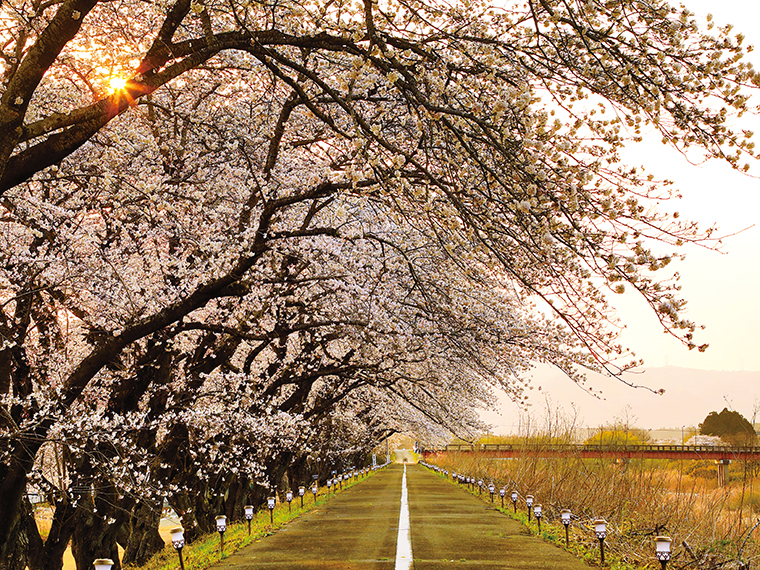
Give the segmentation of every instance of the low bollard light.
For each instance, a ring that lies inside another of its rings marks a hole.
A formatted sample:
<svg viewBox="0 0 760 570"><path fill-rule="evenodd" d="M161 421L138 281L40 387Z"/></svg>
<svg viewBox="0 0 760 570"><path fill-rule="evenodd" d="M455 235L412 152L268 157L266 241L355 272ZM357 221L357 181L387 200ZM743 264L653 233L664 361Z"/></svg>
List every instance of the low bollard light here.
<svg viewBox="0 0 760 570"><path fill-rule="evenodd" d="M503 510L504 506L504 499L506 495L506 489L505 487L501 487L499 492L501 500L501 507Z"/></svg>
<svg viewBox="0 0 760 570"><path fill-rule="evenodd" d="M597 538L598 538L600 545L600 564L603 566L605 562L604 551L604 540L606 537L606 521L601 518L594 520L595 532Z"/></svg>
<svg viewBox="0 0 760 570"><path fill-rule="evenodd" d="M526 497L526 501L528 516L528 522L532 521L531 520L531 516L534 497L531 495L527 495Z"/></svg>
<svg viewBox="0 0 760 570"><path fill-rule="evenodd" d="M560 514L561 516L561 521L565 528L566 541L566 545L569 545L569 527L571 523L571 519L572 515L571 511L567 509L563 509Z"/></svg>
<svg viewBox="0 0 760 570"><path fill-rule="evenodd" d="M518 498L518 493L515 491L514 490L511 494L511 499L513 503L514 512L517 513L517 509L516 506Z"/></svg>
<svg viewBox="0 0 760 570"><path fill-rule="evenodd" d="M251 521L254 515L254 507L251 505L244 505L244 516L247 521L248 534L250 537L251 531Z"/></svg>
<svg viewBox="0 0 760 570"><path fill-rule="evenodd" d="M184 564L183 560L182 551L185 545L184 536L184 531L183 527L175 527L170 530L172 546L177 550L179 558L181 570L184 570Z"/></svg>
<svg viewBox="0 0 760 570"><path fill-rule="evenodd" d="M305 487L303 486L299 486L298 493L300 498L301 508L303 508L303 498L305 494Z"/></svg>
<svg viewBox="0 0 760 570"><path fill-rule="evenodd" d="M490 482L488 486L489 493L490 493L491 502L492 504L494 500L495 486L493 482Z"/></svg>
<svg viewBox="0 0 760 570"><path fill-rule="evenodd" d="M96 559L93 563L95 570L110 570L114 564L113 560L109 559Z"/></svg>
<svg viewBox="0 0 760 570"><path fill-rule="evenodd" d="M286 501L288 502L289 508L289 513L292 512L292 508L293 492L291 491L287 491L286 494Z"/></svg>
<svg viewBox="0 0 760 570"><path fill-rule="evenodd" d="M226 516L222 515L215 516L217 531L220 535L220 551L223 555L224 547L224 533L226 530Z"/></svg>
<svg viewBox="0 0 760 570"><path fill-rule="evenodd" d="M483 480L481 479L480 478L477 482L478 487L479 495L482 494L483 484Z"/></svg>
<svg viewBox="0 0 760 570"><path fill-rule="evenodd" d="M656 558L660 561L662 570L666 569L667 562L670 560L671 554L671 541L670 537L664 536L659 536L655 538L656 544Z"/></svg>
<svg viewBox="0 0 760 570"><path fill-rule="evenodd" d="M327 487L328 495L329 495L333 482L334 481L330 478L328 478L327 481ZM337 491L337 484L335 490Z"/></svg>
<svg viewBox="0 0 760 570"><path fill-rule="evenodd" d="M537 522L539 535L541 532L541 527L542 509L542 505L538 504L533 507L535 517L536 517Z"/></svg>
<svg viewBox="0 0 760 570"><path fill-rule="evenodd" d="M275 507L276 501L275 497L271 496L267 498L267 506L269 510L270 514L270 524L273 524L273 512Z"/></svg>
<svg viewBox="0 0 760 570"><path fill-rule="evenodd" d="M311 490L313 494L314 500L315 504L316 503L318 490L318 487L316 483L315 482L312 486Z"/></svg>

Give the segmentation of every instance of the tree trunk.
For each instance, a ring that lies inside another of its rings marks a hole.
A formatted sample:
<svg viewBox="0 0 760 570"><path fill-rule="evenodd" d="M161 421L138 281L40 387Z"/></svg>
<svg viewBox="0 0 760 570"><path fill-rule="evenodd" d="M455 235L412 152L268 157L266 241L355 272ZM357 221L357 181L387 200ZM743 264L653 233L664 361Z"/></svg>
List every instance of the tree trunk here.
<svg viewBox="0 0 760 570"><path fill-rule="evenodd" d="M34 544L30 541L31 546L29 560L29 569L34 570L61 570L63 566L63 557L77 523L77 518L75 510L69 503L67 498L63 497L55 502L55 509L50 531L43 547L35 548Z"/></svg>
<svg viewBox="0 0 760 570"><path fill-rule="evenodd" d="M0 545L0 570L25 570L28 560L29 546L28 523L28 518L30 511L30 507L26 499L22 498L17 509L3 509L3 517L12 517L13 521L8 529L6 541Z"/></svg>
<svg viewBox="0 0 760 570"><path fill-rule="evenodd" d="M147 501L141 501L132 511L129 527L129 538L125 548L123 564L143 565L155 554L163 549L165 544L158 531L161 518L161 506Z"/></svg>
<svg viewBox="0 0 760 570"><path fill-rule="evenodd" d="M116 540L118 529L116 525L108 525L98 513L92 513L90 509L81 509L77 516L79 522L74 531L71 542L72 550L77 570L91 570L94 559L103 558L110 558L115 562L111 570L121 570L121 565L119 559L118 546Z"/></svg>
<svg viewBox="0 0 760 570"><path fill-rule="evenodd" d="M19 458L17 453L12 453L8 466L0 469L0 505L2 505L2 516L0 516L0 570L24 570L28 560L28 527L29 505L25 498L26 489L28 457Z"/></svg>

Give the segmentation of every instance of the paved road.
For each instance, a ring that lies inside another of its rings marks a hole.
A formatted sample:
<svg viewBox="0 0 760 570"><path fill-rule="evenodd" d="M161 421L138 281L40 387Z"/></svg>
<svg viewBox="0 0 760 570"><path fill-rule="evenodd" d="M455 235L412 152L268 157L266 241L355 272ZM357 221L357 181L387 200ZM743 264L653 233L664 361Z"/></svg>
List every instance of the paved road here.
<svg viewBox="0 0 760 570"><path fill-rule="evenodd" d="M404 449L397 449L394 451L395 455L395 463L414 463L415 461L412 451Z"/></svg>
<svg viewBox="0 0 760 570"><path fill-rule="evenodd" d="M273 535L231 556L215 566L214 570L293 569L394 569L401 497L401 482L404 466L396 464L389 467L339 495L328 503L291 523ZM407 465L407 480L414 570L449 568L496 570L532 570L537 569L588 570L589 566L561 549L529 535L520 524L418 465Z"/></svg>
<svg viewBox="0 0 760 570"><path fill-rule="evenodd" d="M436 475L419 466L408 469L407 480L410 505L411 537L415 570L450 568L504 570L556 569L573 570L589 570L589 566L560 548L530 535L520 523L499 512L490 505L442 480Z"/></svg>
<svg viewBox="0 0 760 570"><path fill-rule="evenodd" d="M213 567L216 570L245 570L262 569L273 570L300 569L304 570L321 569L351 570L356 569L394 569L400 504L403 467L395 466L378 472L359 484L341 493L322 506L305 514L282 528L274 534L232 555Z"/></svg>

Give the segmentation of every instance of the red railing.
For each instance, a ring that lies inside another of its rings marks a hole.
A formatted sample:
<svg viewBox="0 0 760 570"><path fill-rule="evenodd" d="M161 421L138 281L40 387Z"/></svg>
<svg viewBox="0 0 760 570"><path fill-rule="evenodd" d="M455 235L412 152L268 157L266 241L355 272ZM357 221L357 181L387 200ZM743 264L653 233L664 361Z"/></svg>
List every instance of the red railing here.
<svg viewBox="0 0 760 570"><path fill-rule="evenodd" d="M530 456L537 457L564 457L597 458L605 457L631 459L677 459L700 460L733 461L760 460L760 447L661 445L558 444L535 444L531 445L519 444L484 444L476 445L463 444L459 445L450 445L435 449L422 449L422 455L426 457L436 453L456 452L463 453L477 453L492 457L515 458Z"/></svg>

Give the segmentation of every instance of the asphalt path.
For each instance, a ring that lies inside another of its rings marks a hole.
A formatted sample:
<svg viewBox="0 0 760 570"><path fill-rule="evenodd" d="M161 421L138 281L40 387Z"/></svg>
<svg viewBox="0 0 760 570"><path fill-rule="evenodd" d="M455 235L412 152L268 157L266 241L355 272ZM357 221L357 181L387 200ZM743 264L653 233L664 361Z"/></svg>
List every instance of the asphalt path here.
<svg viewBox="0 0 760 570"><path fill-rule="evenodd" d="M380 471L358 484L337 495L333 499L289 523L272 535L239 551L213 566L214 570L293 569L334 569L338 570L369 569L394 569L399 517L403 466L394 466Z"/></svg>
<svg viewBox="0 0 760 570"><path fill-rule="evenodd" d="M500 570L528 570L541 569L590 570L588 565L564 550L532 535L517 521L500 512L493 506L448 482L421 466L408 467L407 478L410 510L411 538L415 570L450 568Z"/></svg>
<svg viewBox="0 0 760 570"><path fill-rule="evenodd" d="M394 569L401 500L401 483L404 465L394 464L338 495L327 503L290 523L274 534L232 555L212 568L216 570L290 569ZM543 569L588 570L588 565L561 549L529 534L520 523L419 465L407 464L407 482L413 564L415 570L439 569L443 568L525 570Z"/></svg>

